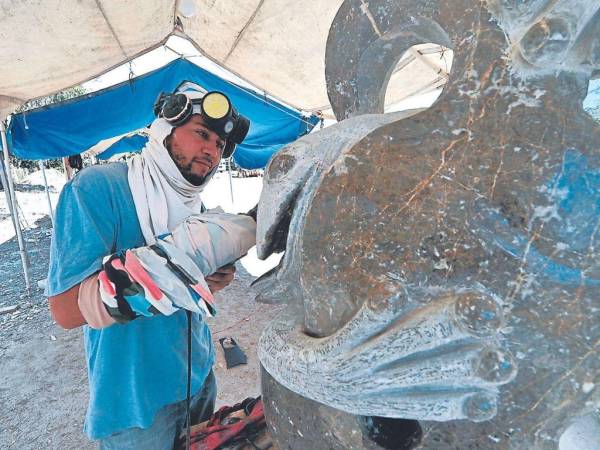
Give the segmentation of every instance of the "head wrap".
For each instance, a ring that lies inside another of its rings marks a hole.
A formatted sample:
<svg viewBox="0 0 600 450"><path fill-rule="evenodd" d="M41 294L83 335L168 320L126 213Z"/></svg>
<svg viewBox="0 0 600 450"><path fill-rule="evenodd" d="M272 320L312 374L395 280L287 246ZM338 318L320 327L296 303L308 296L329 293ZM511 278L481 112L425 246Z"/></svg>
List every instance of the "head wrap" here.
<svg viewBox="0 0 600 450"><path fill-rule="evenodd" d="M140 154L136 155L128 161L128 181L132 193L137 214L144 237L148 246L155 243L155 237L167 233L172 230L190 215L200 213L202 209L202 203L199 195L217 170L217 166L206 176L202 185L196 186L185 179L173 161L164 145L165 138L170 135L174 127L164 119L158 118L153 121L150 127L148 142ZM186 88L185 95L192 95L194 90L184 84ZM196 91L194 95L203 96L205 92Z"/></svg>

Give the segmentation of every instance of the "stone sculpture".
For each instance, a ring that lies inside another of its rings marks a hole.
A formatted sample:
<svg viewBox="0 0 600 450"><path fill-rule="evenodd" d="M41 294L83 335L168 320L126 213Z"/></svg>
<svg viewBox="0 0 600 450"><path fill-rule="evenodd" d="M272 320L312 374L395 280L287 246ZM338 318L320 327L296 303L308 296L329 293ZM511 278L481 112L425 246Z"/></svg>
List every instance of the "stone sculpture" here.
<svg viewBox="0 0 600 450"><path fill-rule="evenodd" d="M408 448L420 441L419 448L555 448L566 429L577 420L587 420L600 405L600 126L581 109L590 77L600 72L600 4L594 0L423 0L348 0L342 5L332 25L327 43L326 76L331 104L340 123L303 138L281 151L269 164L258 212L258 256L287 249L278 272L258 282L259 301L289 303L286 312L264 332L259 345L266 412L273 436L281 448ZM451 76L438 102L426 110L382 115L385 86L399 58L412 45L433 42L454 50ZM401 429L401 424L414 426L405 443L386 433ZM393 418L419 420L422 438L412 422L393 422Z"/></svg>

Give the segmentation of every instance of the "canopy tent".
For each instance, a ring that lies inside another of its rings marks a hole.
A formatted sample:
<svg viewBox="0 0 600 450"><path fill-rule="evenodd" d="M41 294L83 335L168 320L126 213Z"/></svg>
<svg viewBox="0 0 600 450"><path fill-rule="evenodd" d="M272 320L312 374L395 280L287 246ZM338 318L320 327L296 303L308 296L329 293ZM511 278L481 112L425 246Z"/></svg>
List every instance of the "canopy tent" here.
<svg viewBox="0 0 600 450"><path fill-rule="evenodd" d="M241 0L233 2L217 2L209 0L133 0L126 2L114 0L82 0L77 2L25 0L20 1L0 0L0 67L11 68L0 72L0 118L13 111L16 106L28 100L44 96L91 79L151 49L159 47L173 34L190 38L203 54L276 98L282 99L296 108L309 111L328 111L329 105L325 86L324 61L327 36L333 19L343 0L314 0L308 3L291 0ZM394 101L439 87L439 73L434 67L426 68L418 62L428 58L426 52L402 67L402 83L395 84ZM369 16L368 2L364 2L364 13Z"/></svg>
<svg viewBox="0 0 600 450"><path fill-rule="evenodd" d="M250 119L251 125L247 138L237 149L234 157L239 166L250 169L263 167L276 150L309 131L319 121L315 115L305 118L298 112L250 90L235 85L184 59L180 58L162 68L120 84L64 102L13 115L8 130L8 141L10 150L15 156L25 159L47 159L81 153L102 140L140 129L153 121L153 104L161 91L171 92L183 81L193 81L208 91L217 90L226 93L239 111Z"/></svg>
<svg viewBox="0 0 600 450"><path fill-rule="evenodd" d="M326 42L331 24L343 0L314 0L308 3L291 0L241 0L234 2L216 2L212 0L80 0L76 2L27 0L18 1L0 0L0 66L7 69L0 72L0 124L5 138L3 119L23 103L84 83L165 44L170 36L180 36L189 39L201 53L264 92L265 101L270 97L281 99L296 109L307 111L321 111L325 117L332 117L326 91L324 70ZM398 70L392 77L386 95L386 104L398 104L408 97L438 90L447 78L446 69L449 65L444 56L448 52L431 42L421 51L412 54L398 63ZM75 153L94 144L72 136L67 146L48 143L48 137L55 135L52 130L33 147L20 146L26 134L35 135L34 126L43 125L43 121L36 123L36 111L14 119L8 136L17 149L16 153L27 148L41 158L61 152ZM104 137L113 137L132 130L120 124L111 123ZM373 24L373 17L385 13L369 10L369 2L361 0L361 12ZM148 104L136 104L135 111L151 111ZM150 121L138 117L134 120L139 129ZM91 96L88 104L94 107L100 96ZM66 132L75 130L63 125L59 133L64 137ZM8 145L4 142L4 159L8 163ZM120 111L121 105L113 102L110 107ZM245 164L240 151L237 162Z"/></svg>

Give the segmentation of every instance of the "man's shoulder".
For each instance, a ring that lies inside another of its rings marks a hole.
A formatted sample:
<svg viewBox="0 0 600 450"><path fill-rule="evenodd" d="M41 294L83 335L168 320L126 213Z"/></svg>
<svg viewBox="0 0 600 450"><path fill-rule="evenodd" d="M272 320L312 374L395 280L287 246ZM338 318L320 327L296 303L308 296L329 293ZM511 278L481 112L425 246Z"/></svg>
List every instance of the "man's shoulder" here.
<svg viewBox="0 0 600 450"><path fill-rule="evenodd" d="M81 193L87 193L92 195L99 194L103 192L129 190L128 180L127 176L128 168L126 163L116 162L114 163L90 166L78 172L73 179L69 181L65 187L74 191Z"/></svg>

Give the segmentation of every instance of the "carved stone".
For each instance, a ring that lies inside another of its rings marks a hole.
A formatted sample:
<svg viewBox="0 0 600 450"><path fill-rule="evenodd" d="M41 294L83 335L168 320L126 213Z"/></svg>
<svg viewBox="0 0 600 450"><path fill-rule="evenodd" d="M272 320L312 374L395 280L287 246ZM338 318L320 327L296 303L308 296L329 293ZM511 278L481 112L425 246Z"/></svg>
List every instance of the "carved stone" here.
<svg viewBox="0 0 600 450"><path fill-rule="evenodd" d="M339 124L307 136L281 151L268 166L258 214L258 255L286 249L279 271L258 283L260 301L289 303L289 309L263 333L259 346L266 414L279 448L391 448L373 426L370 416L419 420L424 430L420 448L556 448L563 432L576 420L586 420L600 405L600 128L582 108L589 78L600 70L600 5L594 0L525 1L425 0L348 0L341 6L329 33L326 60L327 89ZM402 54L414 44L439 43L455 52L450 78L438 102L426 110L382 115L386 83ZM600 435L600 427L590 426L587 437Z"/></svg>

